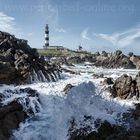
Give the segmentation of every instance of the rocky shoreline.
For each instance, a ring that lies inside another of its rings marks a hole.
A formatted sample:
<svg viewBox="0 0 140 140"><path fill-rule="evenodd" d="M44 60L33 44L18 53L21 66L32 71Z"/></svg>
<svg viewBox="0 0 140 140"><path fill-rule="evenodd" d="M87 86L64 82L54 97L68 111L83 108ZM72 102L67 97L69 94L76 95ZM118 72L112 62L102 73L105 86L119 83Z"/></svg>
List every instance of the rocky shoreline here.
<svg viewBox="0 0 140 140"><path fill-rule="evenodd" d="M39 95L36 91L30 88L26 88L24 89L16 89L14 90L8 89L1 92L0 93L0 140L5 140L9 139L10 136L11 138L12 132L13 130L18 128L20 123L25 121L25 120L33 115L40 110L40 106ZM34 100L35 108L31 108L31 104L32 100ZM7 103L6 101L8 97L9 101ZM15 96L15 97L13 100L12 97Z"/></svg>
<svg viewBox="0 0 140 140"><path fill-rule="evenodd" d="M26 40L19 39L14 36L4 32L0 32L0 84L12 85L10 84L18 85L29 84L35 82L46 82L52 81L54 82L61 78L61 74L62 70L69 73L81 75L80 74L70 70L63 68L59 65L55 63L51 63L45 60L44 56L39 55L36 49L31 49ZM39 95L36 91L30 88L26 88L22 89L17 89L13 90L7 89L9 90L0 91L0 140L7 140L11 135L13 130L18 128L20 123L23 122L32 115L39 111L40 106L40 102ZM71 127L69 130L69 134L70 140L122 140L136 140L140 139L140 130L139 132L140 124L140 106L138 103L135 109L129 114L136 124L135 130L126 130L126 129L116 125L112 125L108 122L102 122L98 123L98 132L94 131L90 133L85 133L89 130L86 128L82 128L79 130L73 130L74 123L73 119ZM104 50L101 54L98 52L89 56L81 56L67 57L63 59L60 59L59 64L65 64L71 66L76 63L90 62L92 66L107 68L115 68L136 69L140 69L140 57L135 55L131 52L127 57L119 50L113 53L106 53ZM114 98L118 97L122 99L130 99L134 97L138 100L140 95L140 71L134 79L130 76L125 74L118 78L114 81L110 78L106 78L103 82L103 84L108 85L107 89L111 94L113 99ZM75 86L70 84L66 86L63 92L67 95L70 90ZM13 96L17 97L15 99L5 103L5 98L9 98ZM104 78L103 74L99 75L94 74L93 77L96 78ZM34 100L35 107L33 108L30 107L30 102ZM85 120L89 119L90 121L90 116L85 116ZM22 94L24 96L18 96ZM26 106L26 108L23 107Z"/></svg>
<svg viewBox="0 0 140 140"><path fill-rule="evenodd" d="M0 84L4 84L8 85L15 84L13 85L29 84L35 82L55 81L61 78L61 70L59 66L54 64L47 63L42 55L40 57L36 49L32 49L28 44L27 40L19 39L15 37L15 36L5 32L0 32ZM0 91L0 140L8 140L11 135L13 130L18 128L20 123L23 122L28 118L36 112L33 111L38 111L38 107L36 105L35 109L31 108L30 105L30 98L35 98L37 104L39 104L39 97L35 90L29 89L21 89L17 91L16 89L15 91L8 89L10 90ZM6 104L3 104L5 97L9 98L12 96L19 95L23 93L26 93L24 97L18 97L11 101ZM26 109L22 107L26 105L29 105Z"/></svg>
<svg viewBox="0 0 140 140"><path fill-rule="evenodd" d="M60 71L59 66L58 66L54 64L50 64L46 62L43 56L39 56L39 55L36 49L31 49L26 40L18 39L14 36L4 32L0 32L0 84L21 84L30 83L34 81L44 81L46 80L51 81L51 80L55 81L57 76L60 77Z"/></svg>
<svg viewBox="0 0 140 140"><path fill-rule="evenodd" d="M132 53L130 53L127 55L124 54L119 50L116 51L111 53L108 53L104 51L102 51L102 53L97 52L92 54L88 54L84 55L82 53L81 55L77 54L77 56L65 56L61 58L62 57L55 58L51 58L50 61L53 60L53 62L56 58L56 62L59 58L59 63L61 63L70 66L74 64L78 64L86 62L88 62L92 63L93 66L107 68L117 68L134 69L140 69L140 56L137 56Z"/></svg>
<svg viewBox="0 0 140 140"><path fill-rule="evenodd" d="M69 130L69 140L139 140L140 138L140 103L136 103L138 104L135 104L135 109L130 110L122 115L122 120L126 120L126 122L130 123L130 128L123 126L109 123L108 121L97 120L94 122L97 129L97 131L91 131L92 127L91 129L90 125L89 125L85 127L82 127L79 129L78 130L74 119L70 121L71 125L71 126ZM140 90L139 86L140 74L138 73L135 78L132 78L132 77L125 74L118 78L114 81L112 80L114 79L106 77L102 83L105 87L104 90L106 90L110 92L111 94L111 98L120 98L120 100L128 100L134 98L136 99L134 100L139 100L139 94ZM74 86L69 84L65 87L64 91L68 94L67 92L71 90ZM81 123L86 124L85 122L87 121L88 122L92 121L93 118L90 116L85 116L84 122ZM100 75L96 78L101 78L105 77L102 75L101 77ZM135 82L135 86L134 84Z"/></svg>

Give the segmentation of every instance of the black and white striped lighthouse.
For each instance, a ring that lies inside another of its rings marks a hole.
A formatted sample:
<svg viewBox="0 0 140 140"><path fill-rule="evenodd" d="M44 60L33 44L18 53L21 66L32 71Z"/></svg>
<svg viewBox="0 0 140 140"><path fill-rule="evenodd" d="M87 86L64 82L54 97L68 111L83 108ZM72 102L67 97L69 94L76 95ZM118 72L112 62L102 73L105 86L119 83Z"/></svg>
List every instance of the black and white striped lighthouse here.
<svg viewBox="0 0 140 140"><path fill-rule="evenodd" d="M44 49L47 49L49 46L49 29L48 24L46 24L45 31L45 44Z"/></svg>

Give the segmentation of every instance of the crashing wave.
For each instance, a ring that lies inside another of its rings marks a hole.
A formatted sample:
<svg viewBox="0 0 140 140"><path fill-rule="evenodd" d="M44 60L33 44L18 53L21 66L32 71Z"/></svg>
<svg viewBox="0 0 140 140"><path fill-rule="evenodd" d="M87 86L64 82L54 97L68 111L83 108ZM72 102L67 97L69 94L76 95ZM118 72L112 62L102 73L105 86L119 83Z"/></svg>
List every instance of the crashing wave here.
<svg viewBox="0 0 140 140"><path fill-rule="evenodd" d="M69 131L71 127L71 123L74 119L75 124L76 124L73 130L76 129L83 127L89 126L91 127L89 131L90 132L94 130L96 130L95 122L99 119L102 121L106 120L112 124L123 125L126 127L130 127L130 124L126 121L124 121L122 117L123 113L127 113L129 109L134 107L131 101L131 103L130 103L114 99L110 97L108 93L101 93L101 88L96 85L96 83L88 81L77 85L70 90L66 96L62 91L62 87L63 87L62 81L61 81L56 84L50 84L45 86L47 87L44 87L42 93L40 88L41 87L34 87L36 90L37 88L41 95L41 101L43 109L42 110L38 115L32 118L24 124L22 124L19 130L14 132L15 139L18 140L32 140L30 139L37 140L47 139L52 140L64 140L68 139L69 133ZM71 80L66 79L65 84L69 82L74 80L72 77ZM84 119L86 118L91 118L89 119Z"/></svg>

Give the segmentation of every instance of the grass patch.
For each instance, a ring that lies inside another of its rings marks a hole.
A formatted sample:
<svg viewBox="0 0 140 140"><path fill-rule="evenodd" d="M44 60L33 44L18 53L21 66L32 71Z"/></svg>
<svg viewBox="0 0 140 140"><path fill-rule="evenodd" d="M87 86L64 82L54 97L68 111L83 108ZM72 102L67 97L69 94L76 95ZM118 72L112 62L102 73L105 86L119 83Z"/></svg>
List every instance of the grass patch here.
<svg viewBox="0 0 140 140"><path fill-rule="evenodd" d="M59 56L59 55L62 56L60 55L67 56L79 56L83 55L84 57L84 55L91 56L92 54L90 52L84 51L79 52L75 51L68 50L64 50L50 49L44 50L46 49L38 49L38 53L41 55L47 55L56 56L54 55Z"/></svg>
<svg viewBox="0 0 140 140"><path fill-rule="evenodd" d="M40 50L42 49L38 50L38 53L42 55L62 55L63 54L61 50L52 49L54 50L51 49L43 50L44 49Z"/></svg>

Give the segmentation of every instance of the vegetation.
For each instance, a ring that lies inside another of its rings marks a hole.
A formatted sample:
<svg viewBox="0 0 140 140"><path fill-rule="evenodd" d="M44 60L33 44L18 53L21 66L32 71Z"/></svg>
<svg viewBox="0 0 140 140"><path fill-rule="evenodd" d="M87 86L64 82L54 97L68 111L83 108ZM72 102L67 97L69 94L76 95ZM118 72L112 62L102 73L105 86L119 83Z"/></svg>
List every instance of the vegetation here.
<svg viewBox="0 0 140 140"><path fill-rule="evenodd" d="M53 55L51 56L55 55L53 56L57 55L58 57L58 55L69 56L75 56L88 55L92 55L92 54L86 51L80 51L80 52L69 50L64 50L50 49L44 50L46 49L38 49L39 54L44 55Z"/></svg>
<svg viewBox="0 0 140 140"><path fill-rule="evenodd" d="M62 55L62 51L61 50L51 49L43 50L45 49L40 49L38 50L39 54L44 55Z"/></svg>

